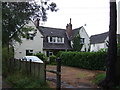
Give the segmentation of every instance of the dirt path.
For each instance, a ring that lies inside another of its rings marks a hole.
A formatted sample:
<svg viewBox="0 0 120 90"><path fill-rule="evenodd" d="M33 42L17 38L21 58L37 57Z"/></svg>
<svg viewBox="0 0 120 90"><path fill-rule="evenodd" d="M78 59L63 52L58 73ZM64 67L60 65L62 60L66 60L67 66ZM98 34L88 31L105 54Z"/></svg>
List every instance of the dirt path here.
<svg viewBox="0 0 120 90"><path fill-rule="evenodd" d="M83 69L76 68L72 67L62 66L61 69L62 73L61 71L61 80L62 78L61 82L62 80L61 87L64 88L96 88L96 87L92 82L92 81L96 74L102 72L100 71L94 71ZM55 88L56 86L56 75L52 73L47 72L47 78L49 81L53 81L51 82L50 83L50 87ZM56 70L56 66L47 66L47 69L52 70Z"/></svg>

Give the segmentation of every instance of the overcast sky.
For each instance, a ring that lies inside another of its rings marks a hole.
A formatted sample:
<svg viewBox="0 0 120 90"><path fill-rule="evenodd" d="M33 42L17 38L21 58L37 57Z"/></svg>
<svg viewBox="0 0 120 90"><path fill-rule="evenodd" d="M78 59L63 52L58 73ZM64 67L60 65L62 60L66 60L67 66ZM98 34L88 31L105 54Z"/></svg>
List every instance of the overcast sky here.
<svg viewBox="0 0 120 90"><path fill-rule="evenodd" d="M58 11L53 13L54 12L48 12L48 18L47 22L44 23L43 26L58 28L62 28L65 29L67 24L68 22L69 24L70 18L72 19L72 23L73 29L76 28L83 26L85 27L86 31L87 32L89 36L101 33L106 32L109 30L109 0L63 0L65 1L61 0L51 0L56 3L59 9ZM83 25L87 24L86 25L86 26Z"/></svg>

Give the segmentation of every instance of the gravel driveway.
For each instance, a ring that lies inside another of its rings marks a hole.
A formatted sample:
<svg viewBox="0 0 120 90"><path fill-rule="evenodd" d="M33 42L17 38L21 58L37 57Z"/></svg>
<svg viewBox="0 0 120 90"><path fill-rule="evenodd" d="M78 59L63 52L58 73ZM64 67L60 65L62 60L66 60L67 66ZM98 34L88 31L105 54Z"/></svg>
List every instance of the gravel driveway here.
<svg viewBox="0 0 120 90"><path fill-rule="evenodd" d="M95 71L83 69L72 67L62 66L61 69L61 82L62 80L61 85L61 87L64 88L94 88L98 87L96 86L92 83L92 81L97 73L99 73L103 71L93 70ZM51 81L50 83L50 87L55 88L56 86L56 75L52 73L47 72L47 80ZM48 65L47 68L49 70L56 70L56 66L54 66Z"/></svg>

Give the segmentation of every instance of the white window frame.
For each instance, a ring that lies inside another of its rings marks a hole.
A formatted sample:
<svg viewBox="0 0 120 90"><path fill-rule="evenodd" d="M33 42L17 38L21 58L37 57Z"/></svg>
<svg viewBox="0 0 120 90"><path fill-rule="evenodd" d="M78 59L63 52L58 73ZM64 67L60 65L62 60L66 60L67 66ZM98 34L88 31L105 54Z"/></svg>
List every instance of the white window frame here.
<svg viewBox="0 0 120 90"><path fill-rule="evenodd" d="M51 43L64 43L64 38L62 37L48 37L48 42ZM52 38L52 42L51 40Z"/></svg>
<svg viewBox="0 0 120 90"><path fill-rule="evenodd" d="M49 56L52 56L53 54L53 52L51 51L49 51Z"/></svg>
<svg viewBox="0 0 120 90"><path fill-rule="evenodd" d="M80 38L81 44L84 44L85 42L85 38Z"/></svg>
<svg viewBox="0 0 120 90"><path fill-rule="evenodd" d="M27 50L28 50L28 53L33 54L33 50L31 49L27 49L26 48L26 53L27 55Z"/></svg>

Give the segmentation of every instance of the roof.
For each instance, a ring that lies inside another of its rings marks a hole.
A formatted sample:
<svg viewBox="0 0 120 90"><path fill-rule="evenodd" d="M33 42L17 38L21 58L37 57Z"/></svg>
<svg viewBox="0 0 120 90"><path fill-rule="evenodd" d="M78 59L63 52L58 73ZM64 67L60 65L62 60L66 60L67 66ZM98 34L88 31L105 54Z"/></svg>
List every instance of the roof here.
<svg viewBox="0 0 120 90"><path fill-rule="evenodd" d="M39 31L43 34L44 38L43 49L54 49L63 50L68 49L66 50L71 49L72 49L72 48L66 34L66 30L64 29L54 28L48 27L44 27L40 26L39 29ZM64 37L64 43L63 44L61 43L48 43L48 39L46 38L49 36L62 37Z"/></svg>
<svg viewBox="0 0 120 90"><path fill-rule="evenodd" d="M39 29L41 33L45 36L53 36L64 37L65 29L61 29L57 28L46 27L40 26Z"/></svg>
<svg viewBox="0 0 120 90"><path fill-rule="evenodd" d="M109 32L105 32L105 33L98 34L96 35L92 35L90 38L91 45L92 44L100 43L104 43L104 42L107 37L108 35L109 37ZM117 37L120 37L120 34L117 34Z"/></svg>
<svg viewBox="0 0 120 90"><path fill-rule="evenodd" d="M104 42L107 37L109 33L110 32L107 32L99 34L95 35L92 35L90 38L90 40L91 44L102 43Z"/></svg>
<svg viewBox="0 0 120 90"><path fill-rule="evenodd" d="M58 28L47 27L39 26L39 28L38 28L40 32L41 32L44 37L43 49L52 49L63 50L67 50L65 49L70 50L72 49L70 42L79 31L83 26L72 30L72 34L71 38L68 38L66 33L66 29L62 29ZM47 40L48 35L50 38L51 36L54 37L64 37L64 43L48 43L48 38Z"/></svg>
<svg viewBox="0 0 120 90"><path fill-rule="evenodd" d="M72 30L72 35L70 39L68 40L72 40L74 37L75 36L77 35L79 31L82 27L77 28Z"/></svg>

